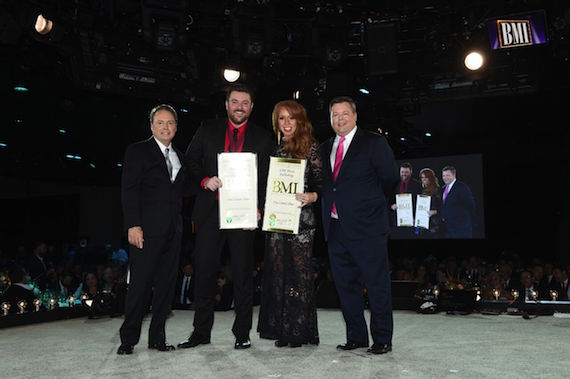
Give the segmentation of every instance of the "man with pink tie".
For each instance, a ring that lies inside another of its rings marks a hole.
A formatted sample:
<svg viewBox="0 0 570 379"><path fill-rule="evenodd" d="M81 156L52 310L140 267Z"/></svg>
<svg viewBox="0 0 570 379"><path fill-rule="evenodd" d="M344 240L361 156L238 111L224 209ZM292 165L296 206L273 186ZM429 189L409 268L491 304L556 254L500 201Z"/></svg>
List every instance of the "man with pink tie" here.
<svg viewBox="0 0 570 379"><path fill-rule="evenodd" d="M371 315L370 332L374 343L367 351L373 354L383 354L392 350L393 323L390 280L388 267L387 236L389 232L388 215L388 199L395 193L399 175L392 151L384 137L356 127L357 116L355 103L350 97L337 97L329 103L331 125L336 135L322 144L323 174L322 207L323 227L328 244L329 259L340 300L347 331L347 342L336 347L341 350L351 350L369 346L368 328L364 316L364 287L368 293Z"/></svg>

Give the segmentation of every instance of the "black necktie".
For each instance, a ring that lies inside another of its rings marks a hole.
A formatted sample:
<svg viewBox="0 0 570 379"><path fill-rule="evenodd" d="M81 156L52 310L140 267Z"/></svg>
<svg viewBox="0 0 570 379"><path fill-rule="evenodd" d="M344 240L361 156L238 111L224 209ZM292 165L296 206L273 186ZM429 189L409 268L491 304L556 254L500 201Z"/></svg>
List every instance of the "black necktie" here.
<svg viewBox="0 0 570 379"><path fill-rule="evenodd" d="M234 142L236 146L236 150L237 148L238 134L238 130L239 129L235 128L233 130L233 136Z"/></svg>

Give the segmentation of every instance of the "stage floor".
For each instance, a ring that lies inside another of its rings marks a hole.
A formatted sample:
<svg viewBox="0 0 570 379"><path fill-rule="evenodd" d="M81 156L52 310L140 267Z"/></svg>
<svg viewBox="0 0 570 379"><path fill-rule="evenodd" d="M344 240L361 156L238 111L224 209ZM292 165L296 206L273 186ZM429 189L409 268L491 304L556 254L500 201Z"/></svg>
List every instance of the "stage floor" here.
<svg viewBox="0 0 570 379"><path fill-rule="evenodd" d="M216 312L211 344L167 353L146 349L149 318L145 319L140 343L135 348L134 354L129 356L116 356L119 339L118 331L123 318L92 320L81 318L9 328L0 330L0 376L4 378L99 378L104 377L151 378L349 378L566 378L570 370L568 351L570 336L570 319L544 316L526 320L519 316L470 314L466 315L447 315L443 313L424 315L409 311L394 311L395 331L393 341L393 352L378 356L366 353L366 348L344 353L336 350L336 345L345 342L345 327L340 310L319 309L318 314L321 345L296 348L275 348L272 341L260 339L257 334L252 332L252 348L245 350L234 350L231 329L234 311ZM192 326L193 311L175 311L167 323L167 341L175 344L187 338ZM254 330L257 323L258 307L254 307Z"/></svg>

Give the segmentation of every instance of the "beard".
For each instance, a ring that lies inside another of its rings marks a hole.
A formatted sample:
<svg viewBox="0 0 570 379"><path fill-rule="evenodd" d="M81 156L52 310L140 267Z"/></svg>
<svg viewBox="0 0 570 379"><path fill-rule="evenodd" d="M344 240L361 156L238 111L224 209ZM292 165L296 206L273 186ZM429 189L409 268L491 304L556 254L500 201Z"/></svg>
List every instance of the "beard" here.
<svg viewBox="0 0 570 379"><path fill-rule="evenodd" d="M238 125L243 123L248 120L249 116L250 115L245 112L237 112L233 111L235 112L228 112L228 116L234 125Z"/></svg>

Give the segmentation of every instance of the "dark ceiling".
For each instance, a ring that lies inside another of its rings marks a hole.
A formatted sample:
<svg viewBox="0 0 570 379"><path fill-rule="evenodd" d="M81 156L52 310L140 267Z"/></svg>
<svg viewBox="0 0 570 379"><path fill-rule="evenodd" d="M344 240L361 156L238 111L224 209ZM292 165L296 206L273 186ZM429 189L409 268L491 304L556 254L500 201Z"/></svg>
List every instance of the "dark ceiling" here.
<svg viewBox="0 0 570 379"><path fill-rule="evenodd" d="M2 112L3 118L0 136L0 175L28 178L117 184L125 145L149 136L146 112L157 103L168 102L180 110L180 128L174 144L184 150L202 119L224 115L222 67L233 64L244 72L241 78L256 90L254 121L269 129L272 105L300 90L300 101L308 108L318 140L330 135L326 110L328 101L335 95L347 94L357 98L361 127L386 132L398 158L443 154L487 152L492 158L497 142L514 138L515 143L529 141L516 131L530 128L552 160L560 156L548 142L561 130L556 118L564 114L565 94L570 85L570 9L566 1L313 1L244 0L240 1L170 0L14 1L0 0L0 49ZM549 44L501 51L490 51L485 21L492 17L544 9L546 14ZM463 53L472 46L488 52L486 69L478 75L469 74L462 66ZM38 12L54 20L57 29L49 37L39 37L31 28ZM14 92L16 85L28 88L27 92Z"/></svg>

